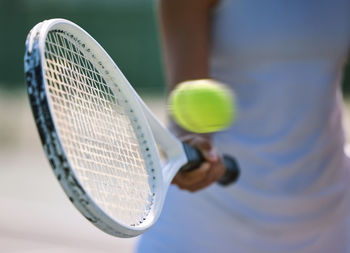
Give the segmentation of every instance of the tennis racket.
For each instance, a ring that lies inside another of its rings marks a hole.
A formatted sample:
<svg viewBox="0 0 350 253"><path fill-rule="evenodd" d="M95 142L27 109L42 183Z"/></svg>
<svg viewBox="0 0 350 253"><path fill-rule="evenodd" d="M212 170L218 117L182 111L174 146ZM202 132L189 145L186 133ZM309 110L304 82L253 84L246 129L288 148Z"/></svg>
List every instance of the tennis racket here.
<svg viewBox="0 0 350 253"><path fill-rule="evenodd" d="M162 125L147 107L129 83L117 66L100 45L83 29L71 22L63 19L52 19L37 24L30 32L26 41L25 64L25 73L30 104L45 153L57 178L68 197L75 206L89 221L108 234L120 237L132 237L143 233L155 223L160 214L167 190L172 179L179 170L187 171L195 169L204 161L199 151L181 142ZM224 162L227 168L225 175L218 182L225 185L235 182L240 172L234 158L225 155ZM164 151L168 161L162 165L158 148Z"/></svg>

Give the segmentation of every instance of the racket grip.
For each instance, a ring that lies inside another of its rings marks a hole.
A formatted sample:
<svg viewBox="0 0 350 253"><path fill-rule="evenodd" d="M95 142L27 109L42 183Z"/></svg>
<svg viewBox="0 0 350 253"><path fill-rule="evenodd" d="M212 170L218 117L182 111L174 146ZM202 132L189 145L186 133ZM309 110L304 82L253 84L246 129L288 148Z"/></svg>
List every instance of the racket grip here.
<svg viewBox="0 0 350 253"><path fill-rule="evenodd" d="M218 181L219 184L225 186L235 182L239 178L240 172L240 170L238 164L234 158L228 155L224 155L223 158L223 162L226 168L226 170L224 174ZM183 166L180 170L180 171L185 172L191 171L199 167L204 161L205 160L201 153L198 149L194 148L189 145L185 143L183 143L184 150L188 160L188 163Z"/></svg>
<svg viewBox="0 0 350 253"><path fill-rule="evenodd" d="M232 183L236 182L239 177L240 173L240 170L237 161L232 157L228 155L224 155L223 158L223 162L226 168L226 170L224 174L218 181L219 184L225 186L226 186Z"/></svg>

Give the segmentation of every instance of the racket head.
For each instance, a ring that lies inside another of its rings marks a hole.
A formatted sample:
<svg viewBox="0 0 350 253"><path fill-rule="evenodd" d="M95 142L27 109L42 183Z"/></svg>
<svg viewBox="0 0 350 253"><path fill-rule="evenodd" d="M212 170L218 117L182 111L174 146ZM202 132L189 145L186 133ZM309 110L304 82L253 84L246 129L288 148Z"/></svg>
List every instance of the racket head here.
<svg viewBox="0 0 350 253"><path fill-rule="evenodd" d="M52 19L40 23L33 28L27 37L25 57L25 72L30 102L43 147L53 170L64 191L75 206L88 220L105 232L118 237L132 237L141 234L154 224L160 214L169 180L164 180L157 148L153 135L137 95L117 66L100 45L84 30L72 22L62 19Z"/></svg>

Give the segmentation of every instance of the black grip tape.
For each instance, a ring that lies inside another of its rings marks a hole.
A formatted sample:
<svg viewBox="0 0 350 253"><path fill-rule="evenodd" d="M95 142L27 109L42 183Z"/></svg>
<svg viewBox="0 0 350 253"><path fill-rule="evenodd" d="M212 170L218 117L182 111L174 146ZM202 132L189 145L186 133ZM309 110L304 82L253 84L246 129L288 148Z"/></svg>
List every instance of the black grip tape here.
<svg viewBox="0 0 350 253"><path fill-rule="evenodd" d="M228 155L224 155L223 158L223 162L226 168L225 174L217 181L221 185L226 186L230 184L235 182L239 178L240 172L239 166L235 159L232 157ZM189 145L185 143L183 143L184 150L188 160L188 163L183 166L180 170L180 171L185 172L191 171L199 167L205 160L204 158L198 149L194 148Z"/></svg>
<svg viewBox="0 0 350 253"><path fill-rule="evenodd" d="M194 148L189 145L185 143L183 143L184 150L187 157L188 161L185 165L182 166L180 170L183 172L186 172L191 171L199 167L205 160L204 158L198 149Z"/></svg>
<svg viewBox="0 0 350 253"><path fill-rule="evenodd" d="M228 155L224 155L223 157L223 161L226 168L226 170L224 174L218 181L219 184L225 186L235 182L239 178L240 172L239 166L236 160L232 157Z"/></svg>

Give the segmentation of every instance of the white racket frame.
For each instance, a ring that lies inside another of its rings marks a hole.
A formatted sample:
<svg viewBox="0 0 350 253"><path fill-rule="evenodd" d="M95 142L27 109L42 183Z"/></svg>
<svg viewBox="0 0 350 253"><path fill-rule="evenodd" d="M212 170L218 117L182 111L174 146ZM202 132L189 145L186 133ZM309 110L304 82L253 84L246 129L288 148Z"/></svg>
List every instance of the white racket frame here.
<svg viewBox="0 0 350 253"><path fill-rule="evenodd" d="M31 57L34 62L24 64L26 72L34 71L34 67L41 67L41 76L45 76L44 70L45 62L44 63L45 40L48 33L53 30L64 30L77 37L93 52L98 60L102 62L104 69L99 69L102 73L107 70L109 74L106 81L114 94L116 89L115 84L117 84L127 98L138 117L138 121L142 127L153 159L156 176L155 182L156 186L153 206L146 220L142 223L136 226L132 226L118 222L106 213L94 202L92 197L85 191L80 191L77 194L77 188L73 189L71 180L62 180L62 174L66 173L67 164L58 167L54 169L55 174L66 193L78 210L91 222L96 226L107 233L120 237L134 237L144 232L152 226L157 220L160 214L169 185L171 181L181 166L188 162L182 143L171 133L166 129L145 104L130 84L118 67L111 58L95 39L90 36L87 32L77 25L65 19L52 19L41 22L33 28L28 36L27 41L26 55ZM67 160L71 175L78 185L83 188L81 183L70 166L69 158L60 142L59 132L55 133L59 136L52 138L56 149L58 147ZM157 144L165 153L167 157L167 163L162 166L160 160ZM49 110L51 115L52 111L49 96L47 96ZM47 84L45 78L41 79L46 91ZM54 117L50 116L54 122Z"/></svg>

